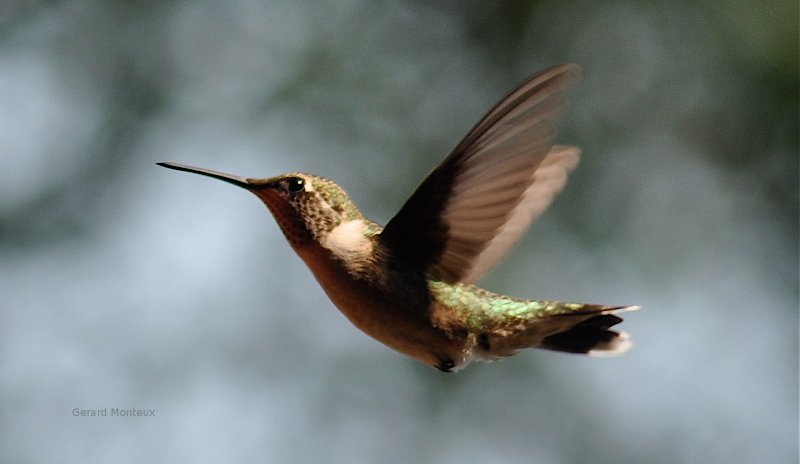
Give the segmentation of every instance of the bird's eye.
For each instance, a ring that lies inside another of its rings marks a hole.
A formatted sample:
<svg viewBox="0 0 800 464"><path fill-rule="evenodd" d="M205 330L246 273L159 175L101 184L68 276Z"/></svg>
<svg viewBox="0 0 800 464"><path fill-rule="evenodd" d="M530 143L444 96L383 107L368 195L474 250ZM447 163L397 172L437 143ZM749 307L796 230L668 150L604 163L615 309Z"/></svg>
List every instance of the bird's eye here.
<svg viewBox="0 0 800 464"><path fill-rule="evenodd" d="M297 177L291 177L287 179L287 190L292 193L296 193L303 190L305 185L304 179Z"/></svg>

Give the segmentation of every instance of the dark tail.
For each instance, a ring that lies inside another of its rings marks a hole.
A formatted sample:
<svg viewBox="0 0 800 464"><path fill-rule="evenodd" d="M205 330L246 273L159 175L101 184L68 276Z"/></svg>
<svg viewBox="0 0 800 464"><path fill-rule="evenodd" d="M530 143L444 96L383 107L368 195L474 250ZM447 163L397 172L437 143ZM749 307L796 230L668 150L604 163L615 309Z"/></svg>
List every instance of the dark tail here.
<svg viewBox="0 0 800 464"><path fill-rule="evenodd" d="M564 352L586 354L593 356L614 356L624 352L631 347L628 334L624 332L611 330L612 327L623 321L617 314L637 310L639 306L611 306L548 302L551 307L550 314L530 319L526 324L506 327L480 334L476 340L478 350L476 354L483 359L492 360L514 355L521 349L532 347Z"/></svg>
<svg viewBox="0 0 800 464"><path fill-rule="evenodd" d="M628 349L631 345L627 333L608 330L613 326L622 322L622 318L611 314L602 314L590 318L579 323L564 331L545 337L539 347L551 350L600 356L611 356L620 354ZM565 315L556 317L575 317L573 316Z"/></svg>

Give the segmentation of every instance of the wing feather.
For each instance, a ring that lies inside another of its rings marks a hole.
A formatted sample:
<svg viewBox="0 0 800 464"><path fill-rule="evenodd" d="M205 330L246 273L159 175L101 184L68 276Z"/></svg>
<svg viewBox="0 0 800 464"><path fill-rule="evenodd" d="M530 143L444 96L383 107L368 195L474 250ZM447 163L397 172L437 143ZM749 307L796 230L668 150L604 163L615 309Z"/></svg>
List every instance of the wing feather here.
<svg viewBox="0 0 800 464"><path fill-rule="evenodd" d="M578 164L580 154L580 150L575 147L567 146L556 146L548 155L534 174L534 180L525 192L523 198L512 211L508 214L504 223L487 243L485 247L477 257L469 271L461 277L461 281L470 283L476 281L498 263L527 230L534 219L544 212L549 205L566 184L567 176Z"/></svg>
<svg viewBox="0 0 800 464"><path fill-rule="evenodd" d="M438 279L450 282L473 282L482 276L503 257L537 216L542 213L565 184L567 173L577 165L579 150L573 147L553 147L555 124L567 107L565 92L575 80L579 71L577 66L567 64L548 69L531 78L512 91L484 116L447 157L425 180L381 233L380 238L399 265L419 269Z"/></svg>

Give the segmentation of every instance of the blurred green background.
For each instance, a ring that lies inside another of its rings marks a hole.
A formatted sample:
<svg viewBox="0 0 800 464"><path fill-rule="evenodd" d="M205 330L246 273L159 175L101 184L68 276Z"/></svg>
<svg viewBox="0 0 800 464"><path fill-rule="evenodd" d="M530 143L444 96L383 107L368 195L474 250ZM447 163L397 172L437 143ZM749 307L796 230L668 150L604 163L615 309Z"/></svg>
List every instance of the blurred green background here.
<svg viewBox="0 0 800 464"><path fill-rule="evenodd" d="M3 0L0 11L0 462L27 462L670 463L797 463L798 407L798 7L797 1L483 1L191 2L74 0L46 1ZM498 364L475 364L455 375L445 375L392 352L350 326L324 295L258 200L226 184L158 168L156 161L176 161L259 178L299 169L339 181L370 218L385 224L427 173L500 96L532 72L563 61L581 64L584 73L558 140L583 147L584 159L560 198L483 286L516 296L644 306L623 322L636 344L624 357L600 360L531 350ZM156 408L156 417L73 417L72 408Z"/></svg>

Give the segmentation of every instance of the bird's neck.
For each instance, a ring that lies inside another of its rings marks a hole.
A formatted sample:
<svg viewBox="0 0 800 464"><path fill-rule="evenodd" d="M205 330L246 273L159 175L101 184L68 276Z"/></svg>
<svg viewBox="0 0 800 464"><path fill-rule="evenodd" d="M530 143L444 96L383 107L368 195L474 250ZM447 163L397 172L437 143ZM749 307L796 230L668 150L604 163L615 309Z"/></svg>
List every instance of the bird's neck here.
<svg viewBox="0 0 800 464"><path fill-rule="evenodd" d="M359 273L364 271L366 267L375 264L373 259L375 243L374 239L368 235L368 225L365 220L359 219L344 222L338 225L321 238L320 245L330 253L331 257L342 264L350 273Z"/></svg>

